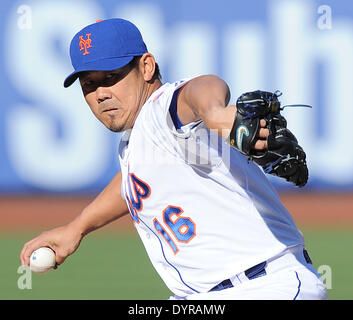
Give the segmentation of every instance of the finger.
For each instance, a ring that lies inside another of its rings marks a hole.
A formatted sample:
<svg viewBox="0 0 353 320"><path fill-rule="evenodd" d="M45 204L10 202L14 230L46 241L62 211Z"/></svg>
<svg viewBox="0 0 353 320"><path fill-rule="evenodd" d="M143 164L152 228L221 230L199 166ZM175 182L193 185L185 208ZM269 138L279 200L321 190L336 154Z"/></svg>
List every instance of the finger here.
<svg viewBox="0 0 353 320"><path fill-rule="evenodd" d="M41 247L48 246L48 244L46 241L36 238L26 243L23 250L23 253L21 253L21 261L22 265L24 265L29 266L30 262L30 257L33 252L34 251L39 248Z"/></svg>
<svg viewBox="0 0 353 320"><path fill-rule="evenodd" d="M56 252L55 250L56 267L60 265L65 261L69 254L64 250L60 249L59 248Z"/></svg>
<svg viewBox="0 0 353 320"><path fill-rule="evenodd" d="M261 138L267 138L269 135L269 129L265 128L261 128L259 131L258 136Z"/></svg>
<svg viewBox="0 0 353 320"><path fill-rule="evenodd" d="M263 150L267 148L267 141L265 140L257 140L255 144L254 149L259 150Z"/></svg>
<svg viewBox="0 0 353 320"><path fill-rule="evenodd" d="M30 264L30 257L32 253L35 249L34 249L29 245L27 245L25 250L21 258L21 261L22 265L29 266Z"/></svg>
<svg viewBox="0 0 353 320"><path fill-rule="evenodd" d="M33 241L34 240L31 240L24 244L20 254L20 260L22 265L29 265L29 261L27 261L26 256L30 246Z"/></svg>
<svg viewBox="0 0 353 320"><path fill-rule="evenodd" d="M20 255L19 259L20 257L21 265L26 265L24 259L24 253L26 250L26 249L25 245L24 245L21 251Z"/></svg>
<svg viewBox="0 0 353 320"><path fill-rule="evenodd" d="M267 123L265 119L261 119L260 122L260 127L265 128L267 125Z"/></svg>
<svg viewBox="0 0 353 320"><path fill-rule="evenodd" d="M32 247L40 238L42 234L28 241L24 244L20 254L20 258L22 265L29 265L29 258L32 252L40 246L36 247L37 248L32 249Z"/></svg>

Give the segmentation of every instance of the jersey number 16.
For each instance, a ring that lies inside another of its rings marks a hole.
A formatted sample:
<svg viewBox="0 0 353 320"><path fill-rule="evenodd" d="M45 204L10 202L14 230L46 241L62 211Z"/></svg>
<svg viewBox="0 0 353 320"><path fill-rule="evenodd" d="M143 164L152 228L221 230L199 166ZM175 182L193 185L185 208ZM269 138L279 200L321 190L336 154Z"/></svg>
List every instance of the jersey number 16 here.
<svg viewBox="0 0 353 320"><path fill-rule="evenodd" d="M182 217L183 210L179 207L168 205L163 211L163 219L165 227L159 222L157 218L153 219L154 226L157 231L165 240L169 245L176 255L179 251L178 247L172 238L167 230L169 230L176 240L181 243L188 243L196 234L196 230L195 223L188 217Z"/></svg>

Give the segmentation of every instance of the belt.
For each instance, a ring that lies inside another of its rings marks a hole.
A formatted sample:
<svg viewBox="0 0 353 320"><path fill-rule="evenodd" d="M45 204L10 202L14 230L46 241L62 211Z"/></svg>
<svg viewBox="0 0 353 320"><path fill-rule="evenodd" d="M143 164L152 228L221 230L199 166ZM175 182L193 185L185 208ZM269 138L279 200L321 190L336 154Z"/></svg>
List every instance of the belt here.
<svg viewBox="0 0 353 320"><path fill-rule="evenodd" d="M267 261L264 261L244 271L244 275L248 280L252 280L259 277L267 275L266 270ZM210 290L208 291L218 291L229 288L234 287L233 282L229 279L225 279ZM305 250L304 248L302 253L306 262L309 264L313 264L308 253L306 249Z"/></svg>

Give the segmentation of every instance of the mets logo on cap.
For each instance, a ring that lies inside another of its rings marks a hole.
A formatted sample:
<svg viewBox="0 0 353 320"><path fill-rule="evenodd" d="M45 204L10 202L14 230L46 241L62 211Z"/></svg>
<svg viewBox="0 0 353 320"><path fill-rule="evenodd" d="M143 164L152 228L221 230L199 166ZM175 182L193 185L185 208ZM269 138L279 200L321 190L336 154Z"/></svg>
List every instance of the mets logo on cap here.
<svg viewBox="0 0 353 320"><path fill-rule="evenodd" d="M83 35L80 35L79 38L79 43L80 51L84 51L83 54L84 55L86 55L90 53L90 52L86 50L92 47L91 43L92 41L91 37L90 39L91 34L92 33L86 33L86 38L85 40Z"/></svg>

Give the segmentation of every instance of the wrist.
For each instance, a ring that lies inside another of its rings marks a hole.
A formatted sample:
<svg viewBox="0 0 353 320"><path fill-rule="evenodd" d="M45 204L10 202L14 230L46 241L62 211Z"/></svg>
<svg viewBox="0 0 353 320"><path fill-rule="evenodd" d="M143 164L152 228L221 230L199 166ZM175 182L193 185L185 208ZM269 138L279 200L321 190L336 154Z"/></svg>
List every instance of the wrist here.
<svg viewBox="0 0 353 320"><path fill-rule="evenodd" d="M93 228L88 225L82 217L82 213L67 225L68 229L79 236L81 239L90 232L93 231Z"/></svg>

